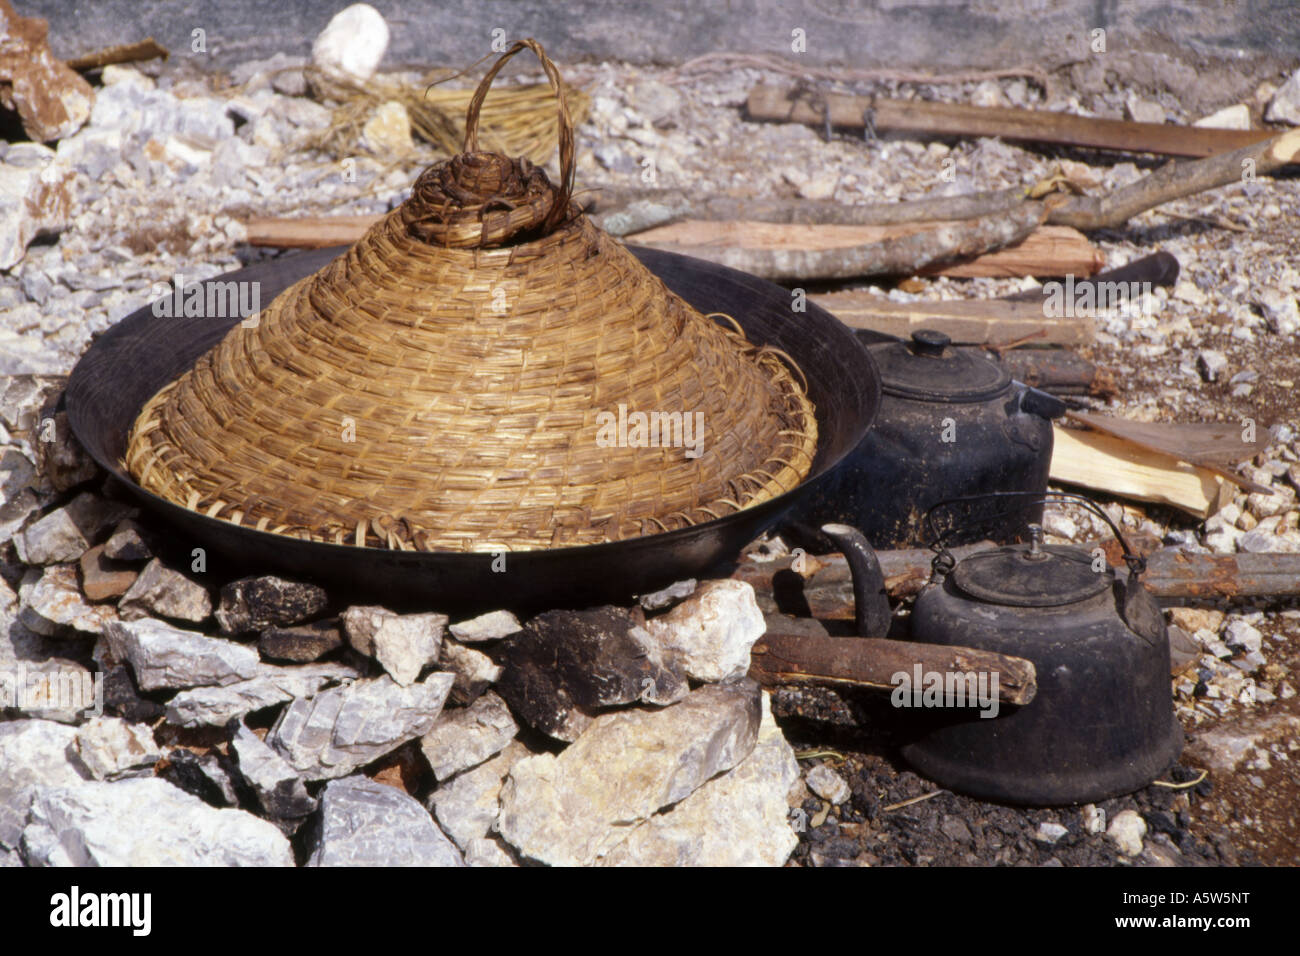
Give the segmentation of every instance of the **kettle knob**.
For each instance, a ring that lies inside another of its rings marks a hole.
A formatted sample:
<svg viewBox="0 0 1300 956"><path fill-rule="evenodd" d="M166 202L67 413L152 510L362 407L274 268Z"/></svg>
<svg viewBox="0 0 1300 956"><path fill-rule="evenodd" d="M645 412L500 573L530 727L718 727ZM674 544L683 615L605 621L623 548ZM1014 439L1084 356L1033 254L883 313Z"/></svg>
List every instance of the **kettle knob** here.
<svg viewBox="0 0 1300 956"><path fill-rule="evenodd" d="M946 334L937 330L922 329L912 332L910 350L916 356L941 357L946 349L951 345L951 338Z"/></svg>

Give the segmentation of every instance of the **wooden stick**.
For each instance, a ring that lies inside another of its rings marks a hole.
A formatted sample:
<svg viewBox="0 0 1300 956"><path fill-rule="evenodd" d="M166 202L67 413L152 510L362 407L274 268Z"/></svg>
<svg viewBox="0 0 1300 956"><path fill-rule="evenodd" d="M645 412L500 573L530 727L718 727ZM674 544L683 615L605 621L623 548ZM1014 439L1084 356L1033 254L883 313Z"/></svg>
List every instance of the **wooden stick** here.
<svg viewBox="0 0 1300 956"><path fill-rule="evenodd" d="M1264 175L1300 160L1300 130L1292 130L1257 143L1194 162L1171 163L1128 186L1102 197L1075 197L1050 210L1049 222L1085 230L1118 227L1132 217L1162 204L1210 189L1241 181L1248 171L1253 175Z"/></svg>
<svg viewBox="0 0 1300 956"><path fill-rule="evenodd" d="M1013 378L1029 386L1057 395L1090 395L1098 397L1111 397L1119 392L1111 374L1076 353L1065 349L1026 348L1001 352L1000 361Z"/></svg>
<svg viewBox="0 0 1300 956"><path fill-rule="evenodd" d="M101 68L107 65L145 61L160 57L164 60L168 59L169 51L156 42L153 37L133 43L112 46L64 61L74 71L83 72Z"/></svg>
<svg viewBox="0 0 1300 956"><path fill-rule="evenodd" d="M682 246L670 243L657 244L656 248L689 255L766 278L778 280L816 280L878 275L909 275L931 264L972 257L1021 241L1042 223L1046 210L1043 204L1030 201L1004 214L946 224L942 227L911 231L862 245L831 249L721 247L702 245Z"/></svg>
<svg viewBox="0 0 1300 956"><path fill-rule="evenodd" d="M1241 597L1300 597L1300 553L1239 554L1231 555L1193 554L1174 549L1162 549L1149 557L1143 580L1154 595L1161 598L1206 599Z"/></svg>
<svg viewBox="0 0 1300 956"><path fill-rule="evenodd" d="M946 276L955 278L1058 277L1069 275L1084 277L1097 273L1105 263L1101 253L1080 231L1064 226L1042 225L1020 242L982 254L962 262L927 266L917 272L921 275Z"/></svg>
<svg viewBox="0 0 1300 956"><path fill-rule="evenodd" d="M376 222L383 217L376 215L307 217L297 218L250 218L244 222L248 244L256 246L271 246L289 248L319 248L354 243Z"/></svg>
<svg viewBox="0 0 1300 956"><path fill-rule="evenodd" d="M747 102L748 116L760 120L798 122L815 126L823 126L828 112L831 126L863 130L870 114L875 130L931 134L938 136L989 136L1015 140L1186 157L1204 157L1240 148L1273 137L1272 130L1230 130L1145 123L1079 116L1042 110L986 107L841 94L819 94L761 84L752 89Z"/></svg>
<svg viewBox="0 0 1300 956"><path fill-rule="evenodd" d="M809 683L853 686L892 692L900 683L895 676L902 672L910 682L918 665L925 674L998 674L997 700L1018 706L1031 702L1036 694L1036 671L1033 663L1026 659L973 648L917 643L876 638L832 637L768 632L752 648L749 675L765 686Z"/></svg>
<svg viewBox="0 0 1300 956"><path fill-rule="evenodd" d="M1045 344L1080 345L1091 341L1094 333L1093 324L1089 319L1045 317L1043 307L1037 304L991 300L965 300L898 303L879 295L860 291L842 291L808 296L810 300L825 308L851 328L870 330L905 338L918 329L934 329L946 333L954 342L977 345L994 344L1044 332L1043 336L1035 341Z"/></svg>

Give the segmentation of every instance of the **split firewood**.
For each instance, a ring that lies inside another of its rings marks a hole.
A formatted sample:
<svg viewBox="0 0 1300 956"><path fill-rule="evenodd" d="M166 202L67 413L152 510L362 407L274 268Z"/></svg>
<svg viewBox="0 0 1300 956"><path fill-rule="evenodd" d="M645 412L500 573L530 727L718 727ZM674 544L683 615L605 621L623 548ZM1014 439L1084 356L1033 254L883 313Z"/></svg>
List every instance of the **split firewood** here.
<svg viewBox="0 0 1300 956"><path fill-rule="evenodd" d="M152 36L144 40L133 43L112 46L64 61L70 68L79 72L85 72L115 64L142 62L157 58L168 59L169 51L156 42Z"/></svg>
<svg viewBox="0 0 1300 956"><path fill-rule="evenodd" d="M1267 442L1259 440L1257 428L1245 428L1238 422L1208 423L1140 422L1091 413L1074 411L1066 414L1073 420L1152 451L1168 455L1210 471L1252 492L1271 495L1273 489L1249 480L1235 471L1235 466L1263 451Z"/></svg>
<svg viewBox="0 0 1300 956"><path fill-rule="evenodd" d="M998 673L997 699L1004 704L1023 705L1032 701L1036 693L1036 670L1031 660L974 648L916 643L876 638L834 637L803 633L782 633L770 629L752 648L749 675L766 687L788 684L821 684L892 691L900 685L895 675L905 673L910 681L918 664L923 673L962 674Z"/></svg>
<svg viewBox="0 0 1300 956"><path fill-rule="evenodd" d="M1228 130L1095 118L1042 110L975 106L833 93L820 94L810 90L758 85L752 89L747 102L748 116L760 120L795 122L821 127L827 123L839 128L864 129L869 121L875 130L943 136L997 137L1013 140L1186 157L1204 157L1240 148L1272 137L1272 130Z"/></svg>
<svg viewBox="0 0 1300 956"><path fill-rule="evenodd" d="M991 345L1028 338L1035 344L1076 345L1091 342L1094 333L1093 324L1088 319L1045 317L1042 305L998 300L963 300L899 303L877 294L861 291L840 291L809 296L810 301L826 309L850 327L906 338L915 330L930 329L945 332L956 344Z"/></svg>
<svg viewBox="0 0 1300 956"><path fill-rule="evenodd" d="M1055 425L1053 454L1049 474L1053 481L1105 492L1116 496L1170 505L1203 520L1214 513L1232 493L1219 473L1099 431L1063 428Z"/></svg>

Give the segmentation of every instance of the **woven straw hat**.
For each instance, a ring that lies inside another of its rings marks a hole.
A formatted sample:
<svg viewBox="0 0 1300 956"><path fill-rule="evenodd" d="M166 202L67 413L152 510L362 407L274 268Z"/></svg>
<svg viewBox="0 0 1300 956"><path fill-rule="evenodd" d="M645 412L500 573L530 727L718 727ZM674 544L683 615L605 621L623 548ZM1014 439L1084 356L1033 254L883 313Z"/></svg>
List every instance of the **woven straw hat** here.
<svg viewBox="0 0 1300 956"><path fill-rule="evenodd" d="M195 511L257 529L333 543L405 549L465 551L527 550L606 542L694 525L758 503L794 488L809 472L818 439L813 409L783 353L753 347L738 329L693 310L572 204L574 138L557 71L535 40L518 42L488 72L468 107L465 153L424 170L407 201L381 220L347 253L279 295L254 321L237 324L217 346L145 404L131 431L125 465L142 487ZM478 112L492 80L507 59L526 46L538 55L559 99L561 180L558 190L538 166L477 149Z"/></svg>

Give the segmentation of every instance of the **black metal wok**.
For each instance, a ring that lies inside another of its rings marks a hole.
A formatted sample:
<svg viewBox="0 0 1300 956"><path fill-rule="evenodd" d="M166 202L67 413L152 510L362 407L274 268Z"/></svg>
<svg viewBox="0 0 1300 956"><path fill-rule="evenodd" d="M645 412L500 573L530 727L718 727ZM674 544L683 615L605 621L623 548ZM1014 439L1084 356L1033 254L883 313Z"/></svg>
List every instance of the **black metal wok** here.
<svg viewBox="0 0 1300 956"><path fill-rule="evenodd" d="M810 477L794 491L756 506L695 527L613 543L549 550L505 553L503 561L487 553L407 552L310 542L251 529L189 511L140 488L121 466L127 435L141 407L156 391L187 369L241 319L157 317L148 305L129 316L96 340L74 369L65 394L71 428L93 458L184 537L182 552L204 547L208 574L219 581L270 571L331 586L340 599L371 601L399 608L423 607L460 613L499 607L527 610L618 601L703 572L736 556L743 546L772 525L861 442L880 404L880 383L874 361L845 326L811 302L804 312L792 312L788 290L743 273L679 255L644 249L631 250L674 291L702 312L722 311L734 316L752 342L777 346L793 357L807 378L821 436ZM297 280L317 270L344 250L333 248L280 257L208 281L260 281L260 301L265 304Z"/></svg>

